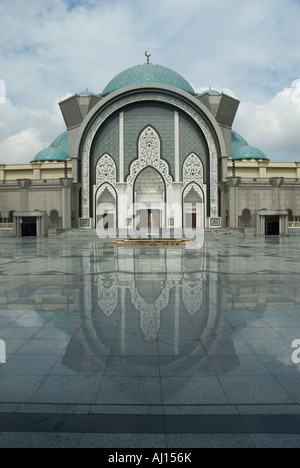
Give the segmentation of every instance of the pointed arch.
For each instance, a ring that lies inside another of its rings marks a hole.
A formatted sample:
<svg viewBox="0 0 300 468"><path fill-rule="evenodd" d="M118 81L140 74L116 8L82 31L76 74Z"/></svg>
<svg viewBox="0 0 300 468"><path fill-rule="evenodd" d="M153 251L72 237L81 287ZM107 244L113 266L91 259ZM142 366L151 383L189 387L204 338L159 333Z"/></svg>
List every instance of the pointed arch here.
<svg viewBox="0 0 300 468"><path fill-rule="evenodd" d="M105 182L110 184L114 187L116 187L117 170L115 161L113 159L108 153L105 153L99 160L96 167L96 185L97 187L101 186Z"/></svg>
<svg viewBox="0 0 300 468"><path fill-rule="evenodd" d="M204 194L203 190L197 183L193 182L186 186L183 192L183 203L186 197L192 189L194 189L198 195L199 195L203 202L205 201L204 198Z"/></svg>
<svg viewBox="0 0 300 468"><path fill-rule="evenodd" d="M142 170L149 166L151 166L157 170L162 176L167 186L172 183L172 178L170 175L169 167L168 163L161 158L161 144L159 135L156 131L152 126L148 125L142 132L138 140L138 159L133 162L130 167L130 174L127 179L127 183L132 187L136 178Z"/></svg>
<svg viewBox="0 0 300 468"><path fill-rule="evenodd" d="M98 189L96 193L96 199L98 199L106 189L107 189L116 201L117 197L117 196L115 188L108 183L103 183Z"/></svg>
<svg viewBox="0 0 300 468"><path fill-rule="evenodd" d="M204 171L203 164L201 160L195 153L191 153L185 160L183 166L183 178L184 186L185 186L192 182L195 182L201 186L203 186L203 181L204 181L203 177Z"/></svg>

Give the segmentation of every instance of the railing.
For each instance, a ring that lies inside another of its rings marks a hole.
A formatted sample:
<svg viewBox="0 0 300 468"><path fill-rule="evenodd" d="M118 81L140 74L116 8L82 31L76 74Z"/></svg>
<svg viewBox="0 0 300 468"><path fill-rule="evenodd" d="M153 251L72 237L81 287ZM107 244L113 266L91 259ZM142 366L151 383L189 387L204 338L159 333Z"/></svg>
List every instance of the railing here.
<svg viewBox="0 0 300 468"><path fill-rule="evenodd" d="M14 228L14 224L12 223L0 223L0 230L13 230Z"/></svg>

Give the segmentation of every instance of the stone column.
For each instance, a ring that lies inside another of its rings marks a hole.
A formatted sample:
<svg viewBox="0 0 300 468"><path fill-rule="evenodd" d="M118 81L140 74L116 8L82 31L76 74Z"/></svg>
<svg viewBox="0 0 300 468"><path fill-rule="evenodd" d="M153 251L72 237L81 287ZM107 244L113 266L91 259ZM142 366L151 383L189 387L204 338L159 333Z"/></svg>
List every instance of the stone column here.
<svg viewBox="0 0 300 468"><path fill-rule="evenodd" d="M117 201L116 208L118 219L116 224L119 229L120 233L125 230L127 229L126 222L126 218L128 217L127 210L127 201L126 190L127 184L123 183L117 183L117 190L118 196Z"/></svg>
<svg viewBox="0 0 300 468"><path fill-rule="evenodd" d="M31 166L33 170L33 179L35 180L39 180L41 179L40 175L41 169L41 163L39 162L34 162L36 163L31 163Z"/></svg>
<svg viewBox="0 0 300 468"><path fill-rule="evenodd" d="M0 180L4 181L5 179L5 165L0 165Z"/></svg>
<svg viewBox="0 0 300 468"><path fill-rule="evenodd" d="M65 229L71 229L72 227L72 200L71 198L73 185L73 181L70 179L62 179L61 177L60 181L62 188L62 228Z"/></svg>
<svg viewBox="0 0 300 468"><path fill-rule="evenodd" d="M269 165L269 162L267 161L260 161L258 162L259 168L259 178L267 178L267 169Z"/></svg>
<svg viewBox="0 0 300 468"><path fill-rule="evenodd" d="M296 166L296 178L299 179L300 179L300 161L296 161L298 162L295 162ZM0 165L0 169L1 171L1 167Z"/></svg>
<svg viewBox="0 0 300 468"><path fill-rule="evenodd" d="M232 178L228 178L229 194L229 202L230 224L229 228L238 228L239 205L238 202L238 187L241 181L240 177L235 178L231 177Z"/></svg>
<svg viewBox="0 0 300 468"><path fill-rule="evenodd" d="M120 112L119 117L119 179L120 183L124 183L124 112Z"/></svg>
<svg viewBox="0 0 300 468"><path fill-rule="evenodd" d="M20 179L17 181L19 186L21 189L21 194L20 198L21 202L20 211L21 211L25 212L30 211L29 206L29 188L31 184L31 180L29 179Z"/></svg>
<svg viewBox="0 0 300 468"><path fill-rule="evenodd" d="M167 221L167 225L170 217L171 212L173 213L174 221L174 226L173 226L175 230L182 230L182 218L183 208L182 193L183 183L172 183L172 187L168 187L167 193L168 195L167 200L168 206Z"/></svg>
<svg viewBox="0 0 300 468"><path fill-rule="evenodd" d="M175 141L175 181L176 183L180 182L180 142L179 121L179 113L178 111L174 111L174 115Z"/></svg>

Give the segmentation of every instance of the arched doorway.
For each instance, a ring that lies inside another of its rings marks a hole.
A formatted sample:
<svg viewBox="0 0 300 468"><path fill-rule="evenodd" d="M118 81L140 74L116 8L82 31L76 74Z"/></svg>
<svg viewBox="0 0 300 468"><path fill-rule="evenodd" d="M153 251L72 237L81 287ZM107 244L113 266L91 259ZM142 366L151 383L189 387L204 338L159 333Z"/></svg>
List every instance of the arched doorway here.
<svg viewBox="0 0 300 468"><path fill-rule="evenodd" d="M165 227L165 194L166 192L164 180L157 170L151 167L146 167L138 176L135 182L134 189L134 196L136 216L136 220L135 227L138 229L147 229L153 231Z"/></svg>
<svg viewBox="0 0 300 468"><path fill-rule="evenodd" d="M103 184L99 189L96 194L96 228L98 229L105 230L116 229L117 225L116 195L114 189L108 184Z"/></svg>
<svg viewBox="0 0 300 468"><path fill-rule="evenodd" d="M204 202L204 194L201 188L196 184L192 182L186 189L183 195L183 227L189 229L197 229L205 227Z"/></svg>

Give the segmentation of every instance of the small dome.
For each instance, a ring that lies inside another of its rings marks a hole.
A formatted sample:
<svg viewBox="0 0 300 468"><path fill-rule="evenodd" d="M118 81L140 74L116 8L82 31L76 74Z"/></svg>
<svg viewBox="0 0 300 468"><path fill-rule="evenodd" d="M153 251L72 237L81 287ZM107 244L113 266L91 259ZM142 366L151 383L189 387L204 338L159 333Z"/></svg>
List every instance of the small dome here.
<svg viewBox="0 0 300 468"><path fill-rule="evenodd" d="M219 96L222 94L219 91L211 89L207 90L201 93L200 96L204 95L208 95L207 94L211 96Z"/></svg>
<svg viewBox="0 0 300 468"><path fill-rule="evenodd" d="M232 159L239 160L245 159L268 160L268 159L264 153L259 149L255 147L251 146L240 146L242 147L237 147L233 150L232 155L231 154Z"/></svg>
<svg viewBox="0 0 300 468"><path fill-rule="evenodd" d="M232 147L238 146L239 147L245 146L249 146L247 142L241 135L236 132L232 130L231 137Z"/></svg>
<svg viewBox="0 0 300 468"><path fill-rule="evenodd" d="M97 94L92 92L87 89L86 90L79 93L77 93L77 95L82 97L89 96L97 96Z"/></svg>
<svg viewBox="0 0 300 468"><path fill-rule="evenodd" d="M66 161L69 157L67 152L59 148L50 147L43 150L39 152L31 162L56 161Z"/></svg>
<svg viewBox="0 0 300 468"><path fill-rule="evenodd" d="M231 153L230 157L235 160L248 159L264 159L265 161L269 161L266 155L259 149L249 145L243 137L233 130L231 132Z"/></svg>
<svg viewBox="0 0 300 468"><path fill-rule="evenodd" d="M132 67L122 72L112 79L105 88L101 96L104 96L110 93L130 85L138 85L152 83L173 86L190 93L190 94L195 95L196 93L188 82L180 75L176 72L168 68L162 66L150 64L145 64Z"/></svg>
<svg viewBox="0 0 300 468"><path fill-rule="evenodd" d="M57 148L61 149L66 152L68 152L68 146L67 135L67 131L66 131L60 135L53 141L49 147L50 148Z"/></svg>

